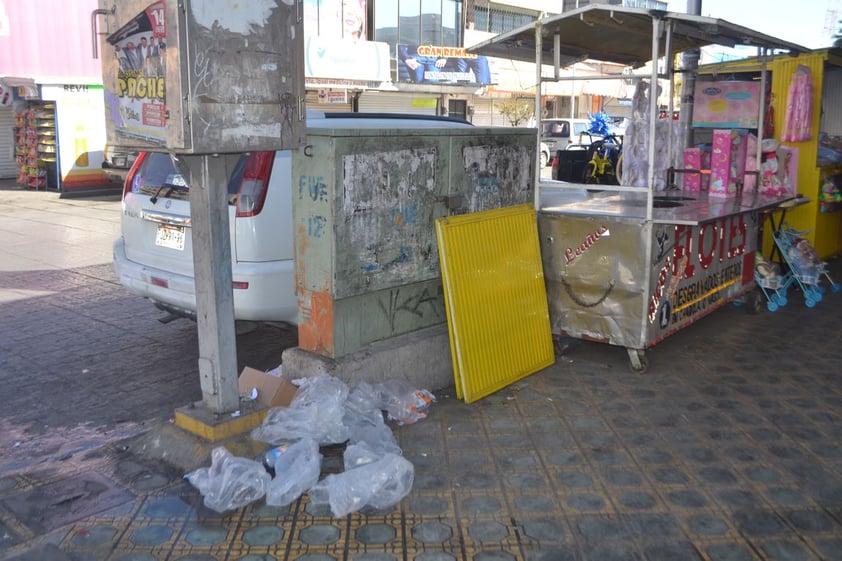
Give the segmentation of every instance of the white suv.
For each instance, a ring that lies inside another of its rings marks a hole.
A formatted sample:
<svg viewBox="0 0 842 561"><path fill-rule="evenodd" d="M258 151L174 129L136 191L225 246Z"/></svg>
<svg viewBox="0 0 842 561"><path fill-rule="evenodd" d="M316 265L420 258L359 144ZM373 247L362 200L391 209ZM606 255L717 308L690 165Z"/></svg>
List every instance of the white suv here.
<svg viewBox="0 0 842 561"><path fill-rule="evenodd" d="M229 217L235 320L297 323L297 303L295 291L292 209L292 153L288 151L243 153L228 182ZM196 304L193 271L189 186L174 166L168 154L146 152L139 155L126 180L122 202L122 236L113 244L114 270L121 284L133 293L148 298L161 309L178 316L195 318ZM412 129L436 127L471 127L469 122L456 118L396 114L326 113L307 111L307 129Z"/></svg>

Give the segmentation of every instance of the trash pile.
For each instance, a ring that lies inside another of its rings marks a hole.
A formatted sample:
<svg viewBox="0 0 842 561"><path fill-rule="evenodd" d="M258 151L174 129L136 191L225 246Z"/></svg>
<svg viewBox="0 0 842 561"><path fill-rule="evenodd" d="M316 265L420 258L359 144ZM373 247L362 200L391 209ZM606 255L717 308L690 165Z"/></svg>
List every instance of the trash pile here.
<svg viewBox="0 0 842 561"><path fill-rule="evenodd" d="M415 388L406 382L394 380L372 384L362 381L351 389L339 379L325 375L292 381L299 387L289 406L271 408L263 423L252 431L251 438L274 446L256 460L233 456L224 446L213 449L211 466L188 473L184 477L203 494L205 506L218 512L239 508L264 497L268 506L287 506L307 491L311 503L329 506L334 517L341 517L366 507L385 509L394 505L408 494L413 485L414 465L405 459L384 416L400 425L414 423L426 417L426 411L435 398L429 391ZM343 459L344 472L328 475L320 481L322 457L318 447L346 443Z"/></svg>

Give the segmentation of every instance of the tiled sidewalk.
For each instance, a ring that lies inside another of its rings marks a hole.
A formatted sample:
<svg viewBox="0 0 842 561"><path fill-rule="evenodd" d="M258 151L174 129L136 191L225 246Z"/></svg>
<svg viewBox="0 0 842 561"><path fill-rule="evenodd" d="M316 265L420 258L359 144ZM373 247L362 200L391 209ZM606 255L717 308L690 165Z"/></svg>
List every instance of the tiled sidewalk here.
<svg viewBox="0 0 842 561"><path fill-rule="evenodd" d="M402 449L417 468L412 493L391 511L356 513L338 520L308 504L307 495L285 510L265 506L262 501L222 516L204 508L196 490L160 465L148 466L111 449L98 466L115 507L55 529L45 527L43 535L6 549L9 554L29 547L31 560L51 551L54 559L143 561L162 560L183 561L297 559L313 561L344 560L488 561L639 560L842 560L842 354L839 325L842 295L830 294L814 309L805 308L799 294L792 294L789 305L774 313L749 314L739 307L729 305L649 350L650 370L644 375L630 373L623 349L579 342L553 366L477 403L465 405L448 392L440 393L426 421L395 429ZM25 473L0 482L0 505L8 510L11 498L33 489ZM26 539L28 530L11 522L5 530Z"/></svg>
<svg viewBox="0 0 842 561"><path fill-rule="evenodd" d="M222 516L203 507L200 494L182 479L183 472L152 459L122 440L144 430L164 431L175 408L198 398L195 329L189 322L161 324L151 304L128 296L113 279L108 266L110 242L119 226L119 202L58 201L56 194L3 192L0 202L0 378L4 409L0 421L0 560L30 561L528 561L793 561L842 560L842 294L829 294L812 310L793 289L787 307L754 315L730 304L648 350L649 372L632 374L623 349L583 341L575 344L551 367L470 406L456 400L452 391L439 392L428 418L415 425L393 428L405 455L416 467L412 493L389 512L363 512L336 519L309 504L307 495L286 509L269 508L261 501ZM259 330L238 338L241 365L271 368L295 338L288 332ZM842 281L842 261L830 262L831 275ZM335 469L338 450L332 450L325 469ZM73 239L72 256L60 243Z"/></svg>

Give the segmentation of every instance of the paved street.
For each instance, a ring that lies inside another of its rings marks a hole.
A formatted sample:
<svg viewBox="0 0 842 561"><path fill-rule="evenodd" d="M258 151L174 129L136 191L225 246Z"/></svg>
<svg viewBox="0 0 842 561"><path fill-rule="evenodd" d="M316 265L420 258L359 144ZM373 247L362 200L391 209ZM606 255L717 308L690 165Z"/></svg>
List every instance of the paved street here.
<svg viewBox="0 0 842 561"><path fill-rule="evenodd" d="M3 412L0 423L0 474L50 461L143 429L147 421L171 418L176 408L201 399L197 363L198 354L195 323L183 319L164 324L157 320L167 316L144 299L129 295L116 281L111 269L111 243L120 233L120 203L118 197L62 199L57 193L6 188L0 190L0 383L3 390ZM278 365L284 347L296 344L293 330L262 326L238 338L240 364L265 369Z"/></svg>
<svg viewBox="0 0 842 561"><path fill-rule="evenodd" d="M841 561L842 549L842 294L828 294L814 309L806 308L801 294L792 290L787 307L751 315L742 307L728 305L647 351L650 367L645 375L631 374L624 350L594 343L576 342L550 367L474 404L464 405L449 388L439 392L426 420L394 430L404 454L416 468L410 495L389 511L367 510L336 519L304 496L287 508L268 507L262 500L222 515L209 510L178 470L125 444L129 437L166 426L175 408L200 398L195 327L190 321L158 322L164 314L117 286L110 270L110 242L118 235L120 205L116 199L63 200L55 194L0 187L0 404L0 559L19 561L686 561ZM265 369L277 365L284 346L295 344L291 330L263 326L238 336L239 363ZM842 262L830 261L833 277L842 279Z"/></svg>

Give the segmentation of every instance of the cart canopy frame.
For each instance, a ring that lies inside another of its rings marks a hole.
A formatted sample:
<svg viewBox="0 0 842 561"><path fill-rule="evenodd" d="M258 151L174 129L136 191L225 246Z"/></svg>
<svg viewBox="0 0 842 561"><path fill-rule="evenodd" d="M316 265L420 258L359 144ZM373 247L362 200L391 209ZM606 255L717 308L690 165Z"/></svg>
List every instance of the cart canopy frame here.
<svg viewBox="0 0 842 561"><path fill-rule="evenodd" d="M639 68L652 60L652 39L653 19L661 20L672 27L670 51L677 52L698 49L708 45L739 46L750 46L764 49L785 50L795 54L809 49L721 19L680 13L596 4L591 4L583 7L539 20L472 46L467 50L483 55L522 61L536 61L536 25L538 23L542 40L540 54L542 64L555 66L554 37L557 33L560 37L558 66L564 67L586 59L624 64L633 68ZM659 52L667 52L667 34L661 34Z"/></svg>

